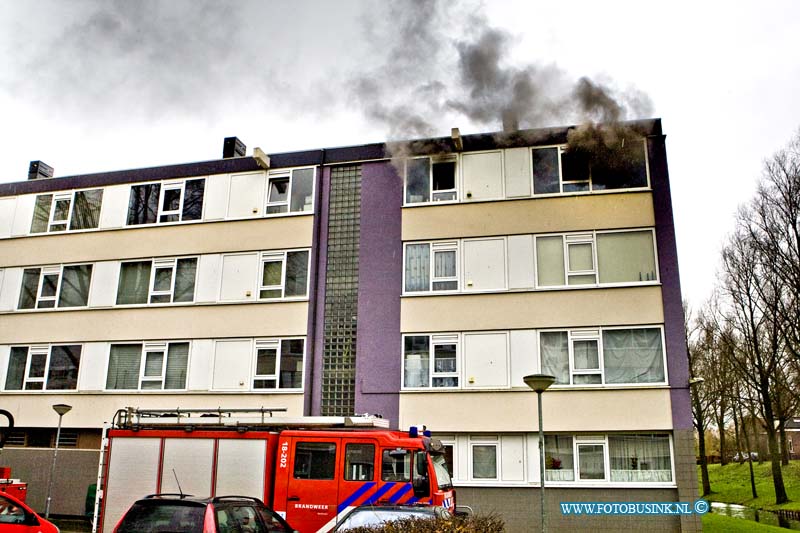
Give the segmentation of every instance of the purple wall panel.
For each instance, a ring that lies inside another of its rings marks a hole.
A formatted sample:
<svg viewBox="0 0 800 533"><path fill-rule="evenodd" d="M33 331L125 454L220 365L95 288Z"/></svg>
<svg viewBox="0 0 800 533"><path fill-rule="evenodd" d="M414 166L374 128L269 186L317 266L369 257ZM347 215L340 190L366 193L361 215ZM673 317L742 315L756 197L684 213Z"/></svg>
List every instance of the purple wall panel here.
<svg viewBox="0 0 800 533"><path fill-rule="evenodd" d="M399 414L399 392L402 376L400 320L400 302L402 279L402 242L401 227L403 182L389 162L364 163L362 170L361 201L361 228L358 303L358 327L356 373L356 412L378 414L389 420L392 427L397 427Z"/></svg>
<svg viewBox="0 0 800 533"><path fill-rule="evenodd" d="M648 149L650 156L650 173L655 215L655 223L660 277L662 285L662 295L667 361L671 397L673 425L675 429L692 429L692 422L688 384L689 372L684 320L673 215L666 158L665 136L648 137Z"/></svg>

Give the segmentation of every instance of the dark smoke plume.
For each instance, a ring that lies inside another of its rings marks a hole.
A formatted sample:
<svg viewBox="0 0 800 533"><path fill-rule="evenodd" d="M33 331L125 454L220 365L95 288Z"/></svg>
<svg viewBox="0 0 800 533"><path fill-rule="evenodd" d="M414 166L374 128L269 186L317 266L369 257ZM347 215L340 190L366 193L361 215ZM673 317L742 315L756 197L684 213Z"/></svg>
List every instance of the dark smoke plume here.
<svg viewBox="0 0 800 533"><path fill-rule="evenodd" d="M457 19L459 13L470 12L464 2L414 2L391 2L386 18L395 29L394 38L384 63L368 72L354 85L353 94L368 118L384 125L390 140L430 137L449 120L451 125L465 119L477 127L497 128L501 122L525 128L534 128L572 123L583 124L570 134L568 150L583 151L613 167L625 142L631 143L642 136L621 121L648 116L652 110L649 99L641 93L617 94L609 88L586 77L574 81L554 64L531 64L519 67L507 64L514 37L505 31L492 27L482 15L471 15L466 26L471 29L467 36L448 37L444 21ZM393 143L392 148L398 156L411 149L408 145Z"/></svg>

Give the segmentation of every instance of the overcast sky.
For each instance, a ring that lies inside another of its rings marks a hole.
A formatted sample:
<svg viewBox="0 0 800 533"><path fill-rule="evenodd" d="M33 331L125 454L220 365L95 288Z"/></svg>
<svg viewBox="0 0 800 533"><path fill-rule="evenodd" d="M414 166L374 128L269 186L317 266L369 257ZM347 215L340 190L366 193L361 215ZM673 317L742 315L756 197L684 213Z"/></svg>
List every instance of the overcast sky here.
<svg viewBox="0 0 800 533"><path fill-rule="evenodd" d="M221 1L0 0L0 182L25 180L29 161L43 159L61 176L220 158L223 137L237 135L251 149L257 145L269 153L375 142L393 138L448 135L452 126L467 134L501 129L500 112L516 101L522 127L560 126L600 116L573 97L577 80L585 77L611 97L622 118L661 117L666 137L684 298L700 306L715 282L720 245L731 228L736 207L751 198L764 159L782 147L800 127L800 1L733 2L549 1L513 0L428 2L418 1Z"/></svg>

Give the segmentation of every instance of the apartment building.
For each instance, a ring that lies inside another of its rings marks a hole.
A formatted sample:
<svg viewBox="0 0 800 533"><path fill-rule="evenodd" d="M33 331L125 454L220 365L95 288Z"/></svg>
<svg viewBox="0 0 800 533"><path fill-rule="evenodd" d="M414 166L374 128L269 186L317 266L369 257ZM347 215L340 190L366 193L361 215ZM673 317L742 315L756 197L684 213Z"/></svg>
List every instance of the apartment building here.
<svg viewBox="0 0 800 533"><path fill-rule="evenodd" d="M570 127L425 139L401 145L378 144L249 157L229 139L222 160L68 177L40 177L0 186L0 406L12 412L17 423L0 458L32 484L32 499L41 498L55 435L56 402L74 407L63 419L62 440L66 456L55 480L70 493L53 502L54 512L72 513L83 504L84 488L95 473L101 429L120 407L284 407L290 415L381 414L395 427L426 426L446 444L460 503L504 515L511 531L527 531L540 517L536 395L525 386L523 376L544 371L558 380L543 396L548 516L551 529L619 529L696 530L700 523L692 516L574 518L560 514L559 501L694 501L696 489L682 310L664 140L659 119L629 123L630 135L612 148L616 161L610 165L568 147Z"/></svg>

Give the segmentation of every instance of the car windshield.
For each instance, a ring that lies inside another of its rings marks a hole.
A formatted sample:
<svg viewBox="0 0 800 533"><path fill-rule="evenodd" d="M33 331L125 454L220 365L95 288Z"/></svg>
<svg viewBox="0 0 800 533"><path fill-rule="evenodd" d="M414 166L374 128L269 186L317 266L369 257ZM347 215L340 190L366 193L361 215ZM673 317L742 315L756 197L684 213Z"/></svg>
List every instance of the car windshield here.
<svg viewBox="0 0 800 533"><path fill-rule="evenodd" d="M429 510L419 509L391 509L369 508L362 508L354 511L342 522L338 529L340 531L357 528L358 527L380 525L387 522L410 519L431 519L436 516Z"/></svg>
<svg viewBox="0 0 800 533"><path fill-rule="evenodd" d="M431 454L432 460L437 479L439 489L444 490L452 488L452 482L446 463L444 455L435 455Z"/></svg>
<svg viewBox="0 0 800 533"><path fill-rule="evenodd" d="M202 531L205 512L205 506L186 502L174 502L159 500L136 502L127 513L117 529L117 533L140 533L145 531L156 533L194 533Z"/></svg>

